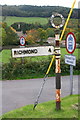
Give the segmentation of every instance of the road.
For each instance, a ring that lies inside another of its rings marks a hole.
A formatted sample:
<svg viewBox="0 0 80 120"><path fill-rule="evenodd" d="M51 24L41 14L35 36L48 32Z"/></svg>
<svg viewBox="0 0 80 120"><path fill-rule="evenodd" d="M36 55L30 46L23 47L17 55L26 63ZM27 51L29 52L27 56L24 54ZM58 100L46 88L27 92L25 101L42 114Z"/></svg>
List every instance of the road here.
<svg viewBox="0 0 80 120"><path fill-rule="evenodd" d="M30 104L34 104L35 101L37 97L39 91L43 82L43 79L29 79L27 80L12 80L2 81L2 114L3 114L14 109L19 108L26 105ZM51 100L55 100L55 77L48 77L43 90L42 94L40 98L39 103L44 102ZM61 79L61 97L64 97L69 95L70 93L70 77L68 76L62 76ZM77 75L73 77L73 94L78 94L78 79L79 75L78 77ZM1 80L0 83L1 85Z"/></svg>

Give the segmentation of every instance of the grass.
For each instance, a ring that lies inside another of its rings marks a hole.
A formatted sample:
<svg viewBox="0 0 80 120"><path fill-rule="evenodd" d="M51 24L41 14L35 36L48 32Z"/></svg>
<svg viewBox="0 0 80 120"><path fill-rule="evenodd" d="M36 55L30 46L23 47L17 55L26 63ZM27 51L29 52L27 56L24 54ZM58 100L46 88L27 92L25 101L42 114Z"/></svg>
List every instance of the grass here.
<svg viewBox="0 0 80 120"><path fill-rule="evenodd" d="M72 106L77 103L78 103L78 95L71 95L73 96L68 96L64 98L62 98L61 103L61 110L57 111L55 108L55 101L51 101L39 104L38 105L34 111L33 110L33 105L28 105L15 110L9 112L3 115L2 118L34 118L34 119L35 120L35 118L74 118L78 118L78 110L74 109L73 108Z"/></svg>
<svg viewBox="0 0 80 120"><path fill-rule="evenodd" d="M34 17L19 17L11 16L7 16L5 22L7 22L8 26L9 26L16 22L20 22L31 23L37 23L35 22L42 24L43 25L48 23L48 21L50 18ZM68 27L73 28L77 28L78 20L79 19L70 19L69 24L68 22ZM0 17L0 23L2 20L1 15ZM66 20L65 19L65 21L66 21Z"/></svg>
<svg viewBox="0 0 80 120"><path fill-rule="evenodd" d="M66 50L66 48L61 48L61 57L64 57L67 53L69 56L69 54ZM75 50L73 54L75 57L76 55L76 59L79 59L79 55L80 49L75 49Z"/></svg>
<svg viewBox="0 0 80 120"><path fill-rule="evenodd" d="M48 18L36 17L16 17L12 16L14 17L8 16L7 15L5 22L7 22L8 26L9 26L16 22L20 22L31 23L37 23L35 22L40 23L43 25L43 24L47 24L48 22ZM1 17L0 16L0 18L1 18Z"/></svg>
<svg viewBox="0 0 80 120"><path fill-rule="evenodd" d="M8 63L10 58L11 58L11 50L2 50L2 52L0 54L0 62L7 63ZM2 58L2 59L1 60L1 58Z"/></svg>
<svg viewBox="0 0 80 120"><path fill-rule="evenodd" d="M7 63L8 63L10 58L11 58L11 50L2 50L2 52L0 52L0 62ZM31 60L38 61L44 59L45 59L45 60L49 58L51 56L38 56L36 57L28 57L28 59L33 59ZM63 57L67 54L68 54L65 48L61 48L61 57L65 58ZM75 55L77 59L79 58L78 54L80 50L80 49L76 49L74 53L72 54ZM27 58L26 56L25 60ZM20 59L19 57L18 60Z"/></svg>

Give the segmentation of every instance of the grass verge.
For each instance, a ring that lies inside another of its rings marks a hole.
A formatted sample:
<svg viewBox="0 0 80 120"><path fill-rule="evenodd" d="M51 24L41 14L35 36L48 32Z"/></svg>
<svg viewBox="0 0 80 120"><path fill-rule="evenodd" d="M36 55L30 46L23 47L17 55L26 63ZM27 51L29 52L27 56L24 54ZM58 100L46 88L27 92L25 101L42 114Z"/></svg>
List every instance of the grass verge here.
<svg viewBox="0 0 80 120"><path fill-rule="evenodd" d="M78 103L78 95L71 95L73 96L68 96L64 98L62 98L61 103L61 107L62 109L58 111L55 109L55 101L51 101L39 104L38 105L34 111L33 109L33 105L28 105L23 107L9 112L3 115L2 118L78 118L78 110L74 109L73 106L74 104Z"/></svg>

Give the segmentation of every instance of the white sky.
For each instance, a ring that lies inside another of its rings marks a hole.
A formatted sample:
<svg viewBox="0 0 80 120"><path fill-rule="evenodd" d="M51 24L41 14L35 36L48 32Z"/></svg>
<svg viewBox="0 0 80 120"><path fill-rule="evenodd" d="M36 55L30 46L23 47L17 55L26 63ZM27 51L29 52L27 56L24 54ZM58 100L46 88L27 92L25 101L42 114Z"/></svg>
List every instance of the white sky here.
<svg viewBox="0 0 80 120"><path fill-rule="evenodd" d="M36 5L41 6L46 5L44 6L48 5L53 6L58 6L71 7L73 2L75 1L73 0L1 0L0 4L3 5L5 4L10 5ZM78 3L80 0L76 0L75 8L78 8Z"/></svg>

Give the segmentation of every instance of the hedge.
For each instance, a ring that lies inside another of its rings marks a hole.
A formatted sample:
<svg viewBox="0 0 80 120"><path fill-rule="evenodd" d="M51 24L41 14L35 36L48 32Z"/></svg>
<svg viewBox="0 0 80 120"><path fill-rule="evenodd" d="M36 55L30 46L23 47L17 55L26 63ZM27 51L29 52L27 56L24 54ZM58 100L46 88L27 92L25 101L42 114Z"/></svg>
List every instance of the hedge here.
<svg viewBox="0 0 80 120"><path fill-rule="evenodd" d="M22 78L20 79L34 78L43 77L45 74L48 68L49 64L51 60L51 58L47 59L45 62L45 60L37 61L33 61L30 59L26 59L22 65L22 63L19 59L19 61L16 61L16 59L12 59L11 58L10 63L4 64L2 67L2 79L5 80L3 79L8 80L14 79L18 79ZM64 75L69 75L70 67L69 65L65 64L64 59L61 59L61 74ZM79 65L80 67L80 58L78 61L77 59L76 66L74 68L74 74L79 74L80 72ZM54 76L55 74L55 62L53 62L53 66L52 66L49 74L50 76Z"/></svg>

